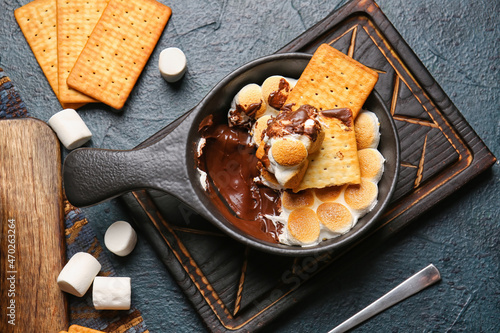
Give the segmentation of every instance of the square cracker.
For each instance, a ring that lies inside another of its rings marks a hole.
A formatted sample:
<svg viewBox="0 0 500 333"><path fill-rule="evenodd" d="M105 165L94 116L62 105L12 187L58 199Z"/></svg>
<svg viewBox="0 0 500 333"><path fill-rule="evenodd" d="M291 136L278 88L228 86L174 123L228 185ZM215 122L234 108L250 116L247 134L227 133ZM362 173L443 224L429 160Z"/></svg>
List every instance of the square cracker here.
<svg viewBox="0 0 500 333"><path fill-rule="evenodd" d="M294 192L310 188L323 188L329 186L348 184L359 184L361 180L354 127L354 122L352 116L349 121L344 122L336 118L321 116L325 133L325 138L320 149L316 153L309 155L309 165L301 182Z"/></svg>
<svg viewBox="0 0 500 333"><path fill-rule="evenodd" d="M360 173L354 127L354 119L361 109L378 79L377 73L326 44L322 44L316 51L287 99L286 104L294 103L293 110L304 104L309 104L316 107L319 111L342 108L349 108L353 114L347 121L334 118L321 116L324 125L325 137L320 150L316 153L309 156L309 166L300 185L294 191L310 188L321 188L329 186L360 183Z"/></svg>
<svg viewBox="0 0 500 333"><path fill-rule="evenodd" d="M67 81L69 74L85 45L94 28L102 14L107 4L107 0L57 0L57 31L58 45L57 49L58 61L58 81L59 97L62 102L67 103L82 103L95 102L97 101L69 87Z"/></svg>
<svg viewBox="0 0 500 333"><path fill-rule="evenodd" d="M322 44L317 49L288 98L287 103L292 99L299 106L306 103L314 106L319 110L324 110L340 108L350 108L355 119L374 87L378 79L378 74L374 71L330 46L327 44Z"/></svg>
<svg viewBox="0 0 500 333"><path fill-rule="evenodd" d="M58 97L58 70L57 47L57 23L56 0L36 0L16 9L14 12L15 17L34 55L56 96ZM71 104L61 103L64 108L78 108L84 104Z"/></svg>
<svg viewBox="0 0 500 333"><path fill-rule="evenodd" d="M85 46L67 80L69 86L82 92L116 109L122 108L151 54L171 14L170 8L154 0L110 0L102 16L91 35L86 46Z"/></svg>
<svg viewBox="0 0 500 333"><path fill-rule="evenodd" d="M69 328L67 333L103 333L103 331L96 330L78 325L71 325Z"/></svg>

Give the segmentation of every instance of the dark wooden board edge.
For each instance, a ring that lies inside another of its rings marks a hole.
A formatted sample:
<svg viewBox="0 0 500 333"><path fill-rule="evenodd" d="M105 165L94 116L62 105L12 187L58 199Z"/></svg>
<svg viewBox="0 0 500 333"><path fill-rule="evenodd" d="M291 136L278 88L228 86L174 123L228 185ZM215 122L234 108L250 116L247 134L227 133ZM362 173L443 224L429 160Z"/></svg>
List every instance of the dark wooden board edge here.
<svg viewBox="0 0 500 333"><path fill-rule="evenodd" d="M358 13L369 16L385 34L385 38L390 42L417 80L425 82L432 81L432 89L424 88L426 92L443 113L466 144L472 153L472 159L465 170L447 181L445 186L440 186L434 190L419 203L419 209L408 209L375 231L362 245L349 249L337 257L337 261L325 270L330 271L334 267L347 263L343 258L347 257L350 259L361 256L374 247L379 245L407 226L420 215L450 195L478 175L492 166L496 159L451 101L385 16L375 2L369 0L365 1L357 0L350 2L331 14L277 52L299 52L309 47L317 36L327 30L332 29L343 20L352 15ZM152 242L160 258L180 285L207 327L214 331L227 331L213 314L207 312L202 295L197 291L182 265L166 245L162 236L152 224L146 223L138 223L138 227ZM233 331L238 332L260 329L262 325L278 316L312 291L319 288L327 279L331 279L330 274L316 274L316 276L294 291L288 301L282 301L275 304L272 309L261 314L258 321L251 321L244 327ZM140 221L149 219L148 215L142 208L137 209L139 198L147 193L138 193L122 196L127 206L137 208L130 210L135 214L134 218ZM184 115L138 146L140 148L151 144L159 140L169 133L184 118ZM348 257L343 255L349 251Z"/></svg>
<svg viewBox="0 0 500 333"><path fill-rule="evenodd" d="M355 0L348 3L315 25L278 51L278 53L291 52L301 52L317 43L317 37L334 28L348 17L357 13L368 16L383 33L384 37L399 56L418 82L432 82L431 86L422 84L422 88L444 115L471 152L471 160L464 171L446 180L446 186L439 186L433 187L431 193L419 199L419 209L408 209L401 213L396 209L385 216L391 223L394 232L403 228L424 212L443 200L478 175L491 167L495 163L496 158L487 147L432 76L426 68L385 15L374 0ZM409 196L401 205L408 204L416 198Z"/></svg>

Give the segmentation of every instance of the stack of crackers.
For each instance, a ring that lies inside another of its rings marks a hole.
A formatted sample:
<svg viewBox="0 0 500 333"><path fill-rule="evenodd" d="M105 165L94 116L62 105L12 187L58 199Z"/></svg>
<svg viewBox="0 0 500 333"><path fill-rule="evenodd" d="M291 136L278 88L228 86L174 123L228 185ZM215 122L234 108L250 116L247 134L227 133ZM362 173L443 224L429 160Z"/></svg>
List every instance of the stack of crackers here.
<svg viewBox="0 0 500 333"><path fill-rule="evenodd" d="M374 87L378 79L378 74L374 71L342 53L327 44L322 44L317 49L295 86L290 93L285 104L293 103L295 109L304 104L312 105L320 111L343 108L347 108L351 110L353 116L345 121L335 118L321 116L325 133L325 138L319 151L309 156L309 165L302 181L298 187L293 189L295 192L310 188L322 188L333 185L354 184L359 184L361 180L354 127L354 121Z"/></svg>
<svg viewBox="0 0 500 333"><path fill-rule="evenodd" d="M122 108L160 37L171 14L170 8L154 0L35 0L15 10L15 17L50 85L64 108L77 108L88 103L102 102L116 109Z"/></svg>

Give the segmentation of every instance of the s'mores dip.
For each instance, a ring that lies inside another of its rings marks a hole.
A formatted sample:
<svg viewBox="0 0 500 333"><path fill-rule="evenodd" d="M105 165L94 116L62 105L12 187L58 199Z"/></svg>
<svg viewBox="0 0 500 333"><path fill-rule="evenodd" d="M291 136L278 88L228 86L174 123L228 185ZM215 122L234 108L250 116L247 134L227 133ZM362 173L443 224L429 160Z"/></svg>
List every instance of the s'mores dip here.
<svg viewBox="0 0 500 333"><path fill-rule="evenodd" d="M298 79L274 75L261 82L253 82L242 87L233 98L225 120L221 121L212 115L204 119L199 128L201 139L198 148L198 166L203 187L208 191L215 189L218 198L223 198L225 206L230 208L234 214L233 224L252 236L262 240L294 246L311 246L346 233L365 215L376 206L378 194L378 184L384 171L384 158L378 149L380 138L379 121L376 114L362 108L378 79L377 73L324 43L319 47Z"/></svg>

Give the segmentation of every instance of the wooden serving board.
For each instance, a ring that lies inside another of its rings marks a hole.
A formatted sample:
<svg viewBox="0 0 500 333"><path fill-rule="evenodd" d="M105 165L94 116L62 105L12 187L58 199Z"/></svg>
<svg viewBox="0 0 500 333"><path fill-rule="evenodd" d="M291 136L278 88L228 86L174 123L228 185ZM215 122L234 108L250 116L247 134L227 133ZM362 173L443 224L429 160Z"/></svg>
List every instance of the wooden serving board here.
<svg viewBox="0 0 500 333"><path fill-rule="evenodd" d="M44 122L29 118L23 119L0 120L0 224L1 228L0 247L0 299L1 309L0 332L57 332L67 328L69 323L67 301L58 287L56 280L64 262L64 230L60 150L58 141L54 133Z"/></svg>
<svg viewBox="0 0 500 333"><path fill-rule="evenodd" d="M246 247L227 237L171 196L156 191L137 191L122 197L136 220L136 225L150 240L160 257L194 306L209 330L216 332L234 331L244 332L257 330L314 291L325 286L326 281L346 262L355 262L355 258L364 255L408 225L419 216L491 166L497 160L491 153L374 2L370 0L354 0L330 15L277 52L302 52L313 53L321 43L327 43L375 70L379 73L379 80L375 88L382 97L395 120L400 141L402 161L396 190L389 207L372 233L350 248L303 258L288 258L268 255ZM139 146L148 145L162 138L177 125L175 121Z"/></svg>

